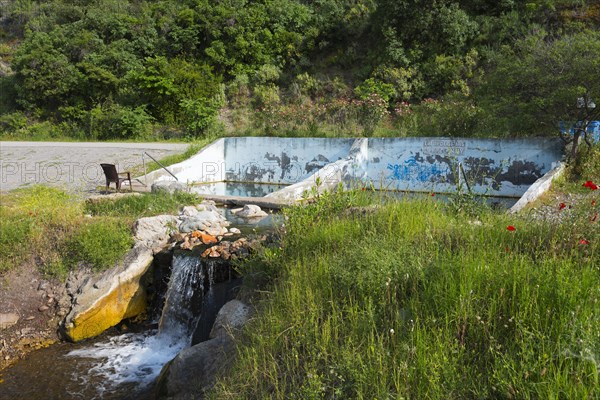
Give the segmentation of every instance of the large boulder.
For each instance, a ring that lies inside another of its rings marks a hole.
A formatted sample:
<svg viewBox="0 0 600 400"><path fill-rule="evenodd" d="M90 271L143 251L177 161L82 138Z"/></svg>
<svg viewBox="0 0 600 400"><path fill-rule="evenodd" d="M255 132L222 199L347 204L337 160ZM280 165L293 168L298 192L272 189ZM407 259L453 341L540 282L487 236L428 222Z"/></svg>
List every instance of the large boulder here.
<svg viewBox="0 0 600 400"><path fill-rule="evenodd" d="M251 317L251 308L247 305L238 300L231 300L224 305L219 311L210 333L210 338L213 339L222 336L231 335L242 328Z"/></svg>
<svg viewBox="0 0 600 400"><path fill-rule="evenodd" d="M213 386L216 376L225 370L232 362L235 355L235 344L232 334L241 329L251 316L251 308L238 300L231 300L220 309L210 334L210 339L183 350L171 361L164 366L157 381L157 393L159 398L178 399L201 398L204 393Z"/></svg>
<svg viewBox="0 0 600 400"><path fill-rule="evenodd" d="M235 354L235 344L229 336L221 336L217 338L209 340L183 350L171 361L164 366L157 381L157 398L177 399L202 398L203 394L213 386L216 375L225 370L231 363Z"/></svg>
<svg viewBox="0 0 600 400"><path fill-rule="evenodd" d="M172 232L176 230L180 220L178 217L171 215L161 215L157 216L141 218L136 221L133 228L133 231L136 241L140 242L149 247L153 248L165 245L169 239Z"/></svg>
<svg viewBox="0 0 600 400"><path fill-rule="evenodd" d="M72 291L71 308L62 325L62 331L67 338L75 342L98 335L126 318L134 317L146 311L147 303L146 291L140 281L151 265L153 260L153 250L142 243L138 243L126 255L121 263L113 269L107 271L98 277L86 279L80 286Z"/></svg>

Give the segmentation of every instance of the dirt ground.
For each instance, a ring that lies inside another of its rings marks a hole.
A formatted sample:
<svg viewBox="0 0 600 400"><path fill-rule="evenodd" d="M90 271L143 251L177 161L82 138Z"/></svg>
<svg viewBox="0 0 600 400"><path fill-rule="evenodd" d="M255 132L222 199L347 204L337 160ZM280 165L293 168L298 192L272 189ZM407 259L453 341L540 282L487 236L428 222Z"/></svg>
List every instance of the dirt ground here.
<svg viewBox="0 0 600 400"><path fill-rule="evenodd" d="M0 314L9 313L16 313L19 317L16 324L8 328L0 330L0 370L5 368L29 352L48 345L58 340L57 328L60 321L67 311L68 302L64 283L44 279L38 271L33 262L28 262L0 277Z"/></svg>

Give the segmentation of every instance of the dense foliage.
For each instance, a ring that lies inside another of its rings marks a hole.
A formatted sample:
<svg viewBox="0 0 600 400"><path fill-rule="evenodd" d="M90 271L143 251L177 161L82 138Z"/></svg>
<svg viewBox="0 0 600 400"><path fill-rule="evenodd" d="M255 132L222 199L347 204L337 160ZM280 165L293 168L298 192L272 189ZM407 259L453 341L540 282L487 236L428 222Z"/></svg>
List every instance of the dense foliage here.
<svg viewBox="0 0 600 400"><path fill-rule="evenodd" d="M258 0L228 0L213 2L206 0L100 0L16 0L3 5L0 17L0 129L4 136L72 136L88 139L148 137L157 132L167 137L178 131L194 137L216 127L220 111L223 129L243 129L276 134L308 134L373 133L377 127L400 134L552 134L556 132L555 120L530 108L539 100L566 108L574 106L578 97L599 98L597 63L600 58L597 29L600 24L600 4L591 0L510 0L500 1L444 0ZM559 93L541 89L538 97L528 98L528 87L516 83L527 79L530 85L547 84L558 72L546 60L570 61L570 75L555 82ZM512 107L502 107L494 102L497 89ZM569 76L580 76L585 85ZM339 128L327 133L327 125Z"/></svg>

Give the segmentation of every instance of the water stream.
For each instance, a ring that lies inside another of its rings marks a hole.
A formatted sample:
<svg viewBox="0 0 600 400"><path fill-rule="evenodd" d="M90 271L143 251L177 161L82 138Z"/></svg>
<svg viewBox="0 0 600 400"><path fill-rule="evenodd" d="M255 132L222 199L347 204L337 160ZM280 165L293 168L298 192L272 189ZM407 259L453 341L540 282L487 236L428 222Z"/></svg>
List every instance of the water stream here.
<svg viewBox="0 0 600 400"><path fill-rule="evenodd" d="M0 399L26 399L30 400L69 399L139 399L152 398L151 385L165 364L184 348L191 344L193 335L202 314L202 305L212 303L215 270L216 262L204 260L188 253L178 253L173 256L172 269L158 328L112 336L103 336L90 342L75 345L65 343L32 353L25 359L2 373L3 382L0 386Z"/></svg>

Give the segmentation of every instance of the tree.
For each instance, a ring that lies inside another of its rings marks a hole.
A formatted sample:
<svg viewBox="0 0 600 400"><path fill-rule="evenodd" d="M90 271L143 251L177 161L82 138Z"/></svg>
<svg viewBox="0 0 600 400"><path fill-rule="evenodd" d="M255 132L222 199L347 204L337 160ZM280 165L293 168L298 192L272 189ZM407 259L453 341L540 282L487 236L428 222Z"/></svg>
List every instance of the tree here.
<svg viewBox="0 0 600 400"><path fill-rule="evenodd" d="M592 107L595 100L600 103L600 32L585 31L556 39L544 35L533 36L517 42L513 49L504 47L492 60L492 67L484 82L477 91L482 105L494 110L496 115L507 120L509 129L514 133L525 131L538 132L542 130L556 132L561 122L577 128L573 138L561 135L566 141L573 143L571 157L576 155L581 136L589 143L586 131L589 122L600 117L600 107Z"/></svg>

